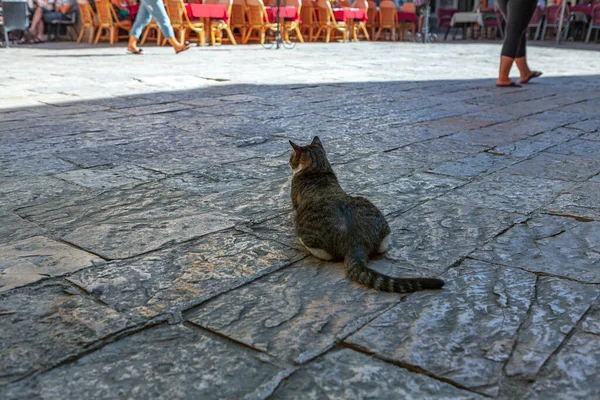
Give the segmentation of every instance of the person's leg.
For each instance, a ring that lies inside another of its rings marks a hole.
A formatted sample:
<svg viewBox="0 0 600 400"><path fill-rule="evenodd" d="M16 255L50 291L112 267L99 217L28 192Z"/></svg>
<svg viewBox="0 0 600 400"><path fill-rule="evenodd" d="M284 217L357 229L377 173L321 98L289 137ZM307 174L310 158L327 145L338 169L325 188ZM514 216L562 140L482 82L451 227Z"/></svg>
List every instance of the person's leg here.
<svg viewBox="0 0 600 400"><path fill-rule="evenodd" d="M523 16L524 26L523 31L517 52L515 56L515 62L520 72L520 79L521 83L525 83L535 77L541 76L541 72L531 70L528 65L526 57L527 28L527 25L533 15L537 6L538 5L530 0L523 8Z"/></svg>
<svg viewBox="0 0 600 400"><path fill-rule="evenodd" d="M131 29L129 37L128 50L134 53L140 53L140 49L137 47L137 43L142 34L144 29L150 22L152 18L150 11L147 7L146 0L143 0L140 5L140 7L134 23Z"/></svg>
<svg viewBox="0 0 600 400"><path fill-rule="evenodd" d="M171 45L177 53L188 49L190 46L180 42L175 38L174 31L172 27L168 16L163 5L162 1L158 0L145 0L147 6L155 21L156 22L165 38Z"/></svg>
<svg viewBox="0 0 600 400"><path fill-rule="evenodd" d="M33 36L39 39L43 39L43 22L42 18L43 14L43 10L41 7L37 7L33 15L31 25L29 29L29 33Z"/></svg>
<svg viewBox="0 0 600 400"><path fill-rule="evenodd" d="M518 4L520 0L510 0L504 1L500 0L498 4L500 9L504 15L507 22L506 27L505 37L501 52L501 56L499 72L499 77L497 81L497 85L505 86L512 84L509 75L518 49L521 37L521 32L519 29L519 11Z"/></svg>

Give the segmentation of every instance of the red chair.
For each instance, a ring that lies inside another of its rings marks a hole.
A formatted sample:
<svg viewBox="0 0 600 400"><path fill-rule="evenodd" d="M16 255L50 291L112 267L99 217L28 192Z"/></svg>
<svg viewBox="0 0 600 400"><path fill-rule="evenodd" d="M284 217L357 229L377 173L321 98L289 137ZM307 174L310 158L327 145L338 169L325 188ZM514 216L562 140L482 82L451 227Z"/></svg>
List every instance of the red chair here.
<svg viewBox="0 0 600 400"><path fill-rule="evenodd" d="M565 40L568 36L569 26L570 8L567 4L564 14L562 14L562 5L555 5L547 7L546 12L546 17L542 33L542 40L544 40L546 36L546 32L548 27L555 28L558 30L560 23L562 17L562 27L566 28L563 36ZM556 35L560 35L559 31Z"/></svg>
<svg viewBox="0 0 600 400"><path fill-rule="evenodd" d="M528 27L527 25L527 29L528 33L530 28L536 28L533 40L537 40L539 39L539 35L542 25L544 13L544 11L541 7L537 6L532 17L529 22Z"/></svg>
<svg viewBox="0 0 600 400"><path fill-rule="evenodd" d="M454 8L438 8L436 12L437 13L438 25L439 28L447 28L446 32L444 36L444 40L446 40L449 32L451 28L451 23L452 17L458 10Z"/></svg>
<svg viewBox="0 0 600 400"><path fill-rule="evenodd" d="M588 31L586 38L586 43L588 43L593 29L598 29L600 30L600 4L597 4L593 9ZM600 31L597 31L596 32L595 37L595 41L599 40L598 39L598 35Z"/></svg>

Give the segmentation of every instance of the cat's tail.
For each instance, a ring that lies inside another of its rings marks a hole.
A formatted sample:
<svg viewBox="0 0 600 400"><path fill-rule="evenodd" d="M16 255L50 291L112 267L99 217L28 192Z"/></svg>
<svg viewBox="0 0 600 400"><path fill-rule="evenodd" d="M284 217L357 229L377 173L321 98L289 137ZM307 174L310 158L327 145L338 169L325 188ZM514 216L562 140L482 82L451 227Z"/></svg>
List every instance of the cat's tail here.
<svg viewBox="0 0 600 400"><path fill-rule="evenodd" d="M363 250L357 249L353 249L345 258L345 268L347 276L354 281L377 290L389 292L404 293L427 289L440 289L444 284L443 280L432 278L396 278L388 276L368 268L367 264L368 258L367 254Z"/></svg>

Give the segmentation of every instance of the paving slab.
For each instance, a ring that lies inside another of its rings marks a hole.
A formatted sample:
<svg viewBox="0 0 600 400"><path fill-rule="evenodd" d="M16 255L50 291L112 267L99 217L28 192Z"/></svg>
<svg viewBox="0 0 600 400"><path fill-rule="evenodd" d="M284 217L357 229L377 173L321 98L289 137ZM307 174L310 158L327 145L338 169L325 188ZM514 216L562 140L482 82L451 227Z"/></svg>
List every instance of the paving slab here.
<svg viewBox="0 0 600 400"><path fill-rule="evenodd" d="M85 351L87 347L132 325L130 321L111 308L104 306L81 294L78 290L71 286L60 282L48 281L0 294L0 319L2 323L0 334L0 394L4 390L1 386L25 377L36 371L50 367L69 357ZM3 398L24 398L29 397L18 393Z"/></svg>
<svg viewBox="0 0 600 400"><path fill-rule="evenodd" d="M447 283L443 290L413 293L408 299L377 318L345 341L351 345L382 358L424 370L429 373L486 395L495 396L498 392L498 386L504 365L510 356L519 327L525 318L535 292L536 275L525 271L504 268L486 263L469 260L441 276Z"/></svg>
<svg viewBox="0 0 600 400"><path fill-rule="evenodd" d="M256 392L256 396L268 391L286 374L285 369L277 366L266 357L248 352L195 330L180 325L159 327L148 329L109 345L72 363L63 365L48 372L4 389L5 398L26 398L37 397L45 399L60 398L79 398L92 396L98 399L128 398L132 397L151 398L160 397L185 398L191 395L206 399L239 398ZM232 385L232 378L238 383Z"/></svg>
<svg viewBox="0 0 600 400"><path fill-rule="evenodd" d="M600 223L595 221L580 221L575 218L544 215L540 215L517 225L490 243L485 245L473 253L470 257L535 272L573 279L581 282L600 283L600 257L597 252L600 238Z"/></svg>
<svg viewBox="0 0 600 400"><path fill-rule="evenodd" d="M100 267L92 268L72 275L67 279L87 291L95 298L123 313L139 319L147 319L176 310L186 309L221 293L241 285L293 262L302 257L299 252L281 244L271 241L257 241L255 236L232 231L209 235L190 242L127 261L110 263Z"/></svg>
<svg viewBox="0 0 600 400"><path fill-rule="evenodd" d="M306 399L329 398L341 399L346 398L375 399L400 398L473 399L483 399L483 396L463 390L421 374L411 372L393 365L371 358L361 353L348 349L333 351L318 359L309 366L296 372L279 386L271 398L276 399Z"/></svg>
<svg viewBox="0 0 600 400"><path fill-rule="evenodd" d="M565 191L553 202L546 207L545 211L554 215L559 215L572 216L576 218L581 218L582 220L589 219L600 221L600 181L596 182L590 181L581 183Z"/></svg>

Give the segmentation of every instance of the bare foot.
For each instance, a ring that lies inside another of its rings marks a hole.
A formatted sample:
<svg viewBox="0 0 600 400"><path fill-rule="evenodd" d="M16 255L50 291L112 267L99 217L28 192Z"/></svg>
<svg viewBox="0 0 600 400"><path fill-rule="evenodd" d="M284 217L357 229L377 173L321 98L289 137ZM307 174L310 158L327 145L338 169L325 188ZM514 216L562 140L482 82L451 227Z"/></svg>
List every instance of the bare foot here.
<svg viewBox="0 0 600 400"><path fill-rule="evenodd" d="M190 44L183 44L183 45L176 47L174 47L174 49L176 53L177 54L184 51L188 50L191 46Z"/></svg>

